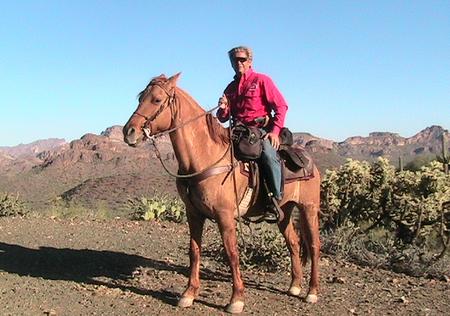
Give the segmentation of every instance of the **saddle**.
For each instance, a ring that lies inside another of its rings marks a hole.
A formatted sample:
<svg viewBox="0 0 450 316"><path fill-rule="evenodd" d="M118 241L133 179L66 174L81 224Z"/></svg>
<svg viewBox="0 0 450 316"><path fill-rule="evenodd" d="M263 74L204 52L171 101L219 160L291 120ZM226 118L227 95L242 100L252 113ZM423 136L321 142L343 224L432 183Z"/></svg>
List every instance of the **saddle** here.
<svg viewBox="0 0 450 316"><path fill-rule="evenodd" d="M313 160L307 151L302 147L296 146L282 145L278 152L282 166L282 186L281 190L284 191L284 185L296 181L302 181L310 179L314 177L314 164ZM240 161L240 173L248 177L248 186L244 195L240 202L239 207L240 211L245 211L254 204L258 197L262 193L265 195L262 191L265 187L262 183L261 171L256 161L244 162Z"/></svg>
<svg viewBox="0 0 450 316"><path fill-rule="evenodd" d="M314 163L312 158L308 152L302 147L282 146L278 152L282 166L282 184L310 179L314 177ZM249 178L249 186L255 188L259 180L260 172L258 165L254 160L249 162L241 162L241 173Z"/></svg>
<svg viewBox="0 0 450 316"><path fill-rule="evenodd" d="M311 155L302 147L282 146L278 152L282 161L284 174L284 183L288 183L299 180L306 180L314 177L313 171L314 165Z"/></svg>

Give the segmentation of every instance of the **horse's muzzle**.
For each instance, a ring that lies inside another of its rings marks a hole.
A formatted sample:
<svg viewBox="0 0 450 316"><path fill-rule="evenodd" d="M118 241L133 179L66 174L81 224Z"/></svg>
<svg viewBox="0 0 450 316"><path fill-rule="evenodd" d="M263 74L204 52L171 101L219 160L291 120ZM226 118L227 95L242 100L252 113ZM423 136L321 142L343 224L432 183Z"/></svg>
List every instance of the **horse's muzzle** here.
<svg viewBox="0 0 450 316"><path fill-rule="evenodd" d="M124 140L124 142L131 146L135 146L139 143L140 139L136 130L134 127L129 127L125 126L123 130Z"/></svg>

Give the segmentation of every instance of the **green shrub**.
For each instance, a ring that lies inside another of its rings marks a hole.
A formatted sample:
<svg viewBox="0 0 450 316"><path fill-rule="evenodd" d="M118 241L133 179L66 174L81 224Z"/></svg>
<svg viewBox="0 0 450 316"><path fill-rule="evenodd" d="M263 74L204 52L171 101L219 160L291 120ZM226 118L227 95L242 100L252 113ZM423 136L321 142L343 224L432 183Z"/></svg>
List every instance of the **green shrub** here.
<svg viewBox="0 0 450 316"><path fill-rule="evenodd" d="M28 211L25 206L24 202L19 199L19 195L12 195L8 193L0 193L0 217L5 216L23 216L28 213Z"/></svg>
<svg viewBox="0 0 450 316"><path fill-rule="evenodd" d="M354 224L347 224L349 225L339 227L332 231L327 231L322 233L322 251L331 254L340 258L354 262L361 265L387 269L397 272L415 276L425 276L439 279L443 279L450 274L450 255L446 254L437 258L434 252L430 251L426 248L413 245L407 245L400 243L393 232L382 227L376 228L366 233Z"/></svg>
<svg viewBox="0 0 450 316"><path fill-rule="evenodd" d="M155 193L154 197L143 197L128 200L126 208L130 210L133 219L144 220L148 221L153 220L165 220L179 223L186 222L186 211L184 205L180 199L171 197L168 195Z"/></svg>

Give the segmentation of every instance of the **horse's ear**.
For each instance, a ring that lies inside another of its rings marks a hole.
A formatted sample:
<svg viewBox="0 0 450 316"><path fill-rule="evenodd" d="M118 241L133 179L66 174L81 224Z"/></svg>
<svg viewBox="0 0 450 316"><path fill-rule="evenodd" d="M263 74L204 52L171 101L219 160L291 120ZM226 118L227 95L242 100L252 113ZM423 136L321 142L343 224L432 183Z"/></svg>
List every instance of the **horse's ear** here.
<svg viewBox="0 0 450 316"><path fill-rule="evenodd" d="M178 73L172 76L168 79L168 81L171 85L175 87L178 79L180 77L181 73L181 72Z"/></svg>

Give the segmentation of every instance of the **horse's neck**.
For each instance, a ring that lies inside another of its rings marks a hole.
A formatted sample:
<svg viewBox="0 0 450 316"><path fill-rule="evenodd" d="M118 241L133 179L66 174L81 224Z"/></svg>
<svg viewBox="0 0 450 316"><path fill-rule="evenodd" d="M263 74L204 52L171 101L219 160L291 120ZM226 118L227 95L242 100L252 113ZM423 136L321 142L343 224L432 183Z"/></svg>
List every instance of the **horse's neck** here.
<svg viewBox="0 0 450 316"><path fill-rule="evenodd" d="M180 126L191 119L195 119L184 126L178 129L170 135L175 154L179 164L180 171L184 173L190 173L197 172L204 169L213 164L222 156L227 148L224 144L214 141L209 132L206 115L202 116L205 112L187 93L178 88L177 90L178 106L178 112L172 127ZM194 118L201 116L200 118Z"/></svg>

